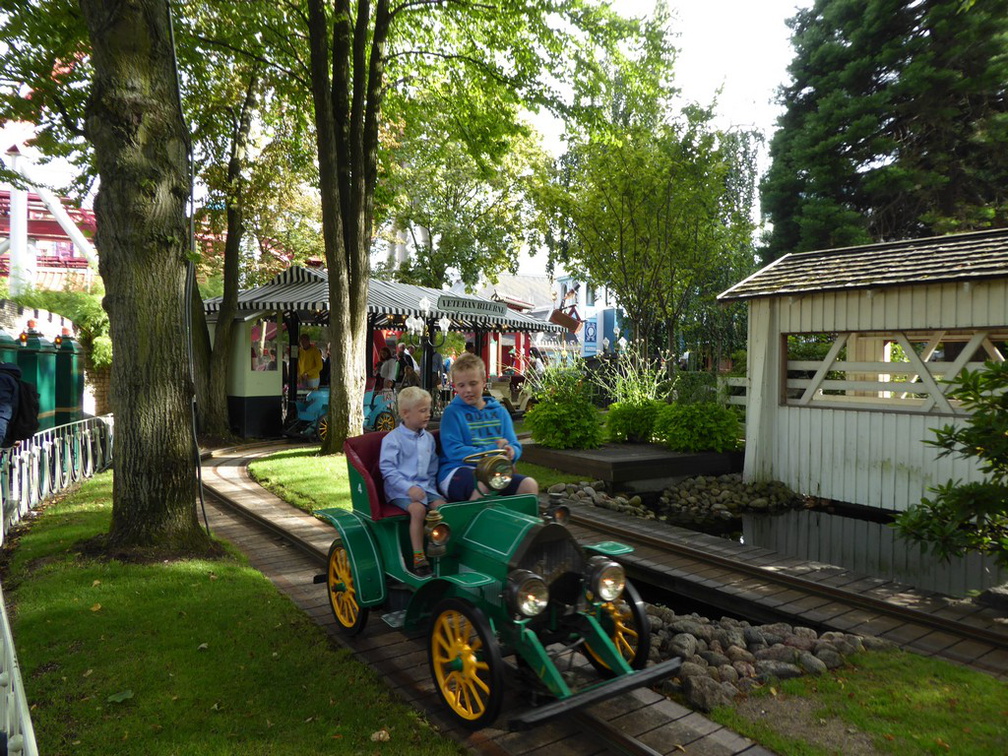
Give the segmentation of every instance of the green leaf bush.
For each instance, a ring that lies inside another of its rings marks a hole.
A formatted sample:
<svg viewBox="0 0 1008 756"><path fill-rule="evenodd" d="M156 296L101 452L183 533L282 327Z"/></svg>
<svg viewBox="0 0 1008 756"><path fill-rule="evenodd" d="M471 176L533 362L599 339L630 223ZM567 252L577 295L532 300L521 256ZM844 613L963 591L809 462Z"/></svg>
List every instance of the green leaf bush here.
<svg viewBox="0 0 1008 756"><path fill-rule="evenodd" d="M547 399L539 402L525 413L525 427L530 431L535 442L549 448L562 449L574 448L581 449L597 448L602 441L602 429L598 411L586 396L573 396L563 401Z"/></svg>
<svg viewBox="0 0 1008 756"><path fill-rule="evenodd" d="M1008 363L988 361L976 372L965 369L953 381L948 396L972 413L964 423L952 424L933 430L936 438L925 442L940 449L939 457L952 455L974 460L985 479L977 482L949 481L930 488L935 498L922 497L922 501L897 517L895 527L902 537L930 548L943 559L975 552L992 555L1001 566L1008 566Z"/></svg>
<svg viewBox="0 0 1008 756"><path fill-rule="evenodd" d="M637 402L616 402L612 404L606 417L606 427L609 440L615 442L647 442L651 440L654 424L659 412L666 406L664 402L656 400L646 400Z"/></svg>
<svg viewBox="0 0 1008 756"><path fill-rule="evenodd" d="M690 404L674 404L662 406L656 417L652 433L653 439L675 452L725 452L739 449L742 435L742 426L735 412L729 408L715 402Z"/></svg>

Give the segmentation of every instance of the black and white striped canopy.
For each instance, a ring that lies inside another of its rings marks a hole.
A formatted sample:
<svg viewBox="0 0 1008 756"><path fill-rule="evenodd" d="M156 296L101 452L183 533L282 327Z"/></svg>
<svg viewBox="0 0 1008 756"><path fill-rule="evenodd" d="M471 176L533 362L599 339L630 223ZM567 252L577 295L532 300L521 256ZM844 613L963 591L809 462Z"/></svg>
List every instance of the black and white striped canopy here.
<svg viewBox="0 0 1008 756"><path fill-rule="evenodd" d="M484 309L488 304L497 305L491 300L471 295L458 295L427 287L370 279L368 294L368 315L375 328L402 328L407 317L419 317L435 321L446 315L452 320L451 330L470 330L476 327L508 332L562 332L564 328L540 319L507 308L502 315L496 312L474 314L468 310ZM298 312L303 320L315 320L327 316L329 307L327 274L323 271L294 266L276 276L268 283L239 293L238 309L241 314L257 312ZM439 310L436 305L443 294L462 304L459 310ZM205 311L211 317L220 310L221 296L204 301ZM426 299L430 309L424 310L421 304Z"/></svg>

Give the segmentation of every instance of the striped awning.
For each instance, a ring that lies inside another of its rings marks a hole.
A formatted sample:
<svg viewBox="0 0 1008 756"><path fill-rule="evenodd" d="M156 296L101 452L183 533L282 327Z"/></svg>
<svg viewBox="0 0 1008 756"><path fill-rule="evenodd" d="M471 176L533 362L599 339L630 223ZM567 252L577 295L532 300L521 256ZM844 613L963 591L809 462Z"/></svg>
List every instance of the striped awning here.
<svg viewBox="0 0 1008 756"><path fill-rule="evenodd" d="M452 320L451 330L465 331L480 328L509 332L562 332L564 328L538 318L506 308L501 314L499 305L492 300L472 295L459 295L438 289L373 279L369 279L368 314L374 328L403 328L407 317L421 317L433 322L446 315ZM328 316L329 306L327 274L323 271L294 266L279 274L266 284L239 293L238 306L239 313L258 312L297 312L305 320L317 320ZM205 310L208 315L219 312L222 297L205 300ZM457 308L438 310L438 301L441 296L450 297ZM422 307L424 300L429 305L427 310Z"/></svg>

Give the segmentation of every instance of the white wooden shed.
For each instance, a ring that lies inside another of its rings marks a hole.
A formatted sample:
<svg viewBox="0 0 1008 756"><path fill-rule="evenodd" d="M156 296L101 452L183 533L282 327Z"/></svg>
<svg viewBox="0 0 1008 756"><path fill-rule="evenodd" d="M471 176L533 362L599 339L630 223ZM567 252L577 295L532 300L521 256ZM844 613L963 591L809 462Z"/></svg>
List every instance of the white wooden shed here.
<svg viewBox="0 0 1008 756"><path fill-rule="evenodd" d="M951 457L937 458L937 449L923 442L934 437L932 429L962 422L965 412L946 396L946 380L989 359L1003 362L1008 338L1008 229L786 255L720 295L720 301L745 300L749 306L745 474L747 478L777 478L803 494L888 510L903 511L926 495L928 487L950 479L973 480L981 478L973 462Z"/></svg>

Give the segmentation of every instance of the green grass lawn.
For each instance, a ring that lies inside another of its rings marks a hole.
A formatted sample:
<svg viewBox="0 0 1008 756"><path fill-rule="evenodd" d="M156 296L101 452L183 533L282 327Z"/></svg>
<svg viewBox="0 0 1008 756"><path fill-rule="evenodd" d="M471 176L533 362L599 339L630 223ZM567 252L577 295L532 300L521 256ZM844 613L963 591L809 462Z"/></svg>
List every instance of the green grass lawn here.
<svg viewBox="0 0 1008 756"><path fill-rule="evenodd" d="M40 754L178 754L188 756L362 753L373 754L458 754L461 748L434 732L412 709L398 701L377 676L335 643L239 554L215 561L181 559L157 564L129 564L84 558L77 543L109 529L112 475L106 472L46 509L16 541L3 581ZM372 742L371 735L385 729L391 737L387 742Z"/></svg>
<svg viewBox="0 0 1008 756"><path fill-rule="evenodd" d="M736 708L717 709L712 718L736 731L746 735L783 756L791 756L866 753L853 747L855 735L875 754L958 754L962 756L991 756L1008 753L1008 685L984 674L940 660L901 651L863 653L849 659L854 664L819 677L800 677L765 687L751 699L751 710L764 714L754 719L741 715ZM805 721L783 724L797 711L806 712Z"/></svg>

